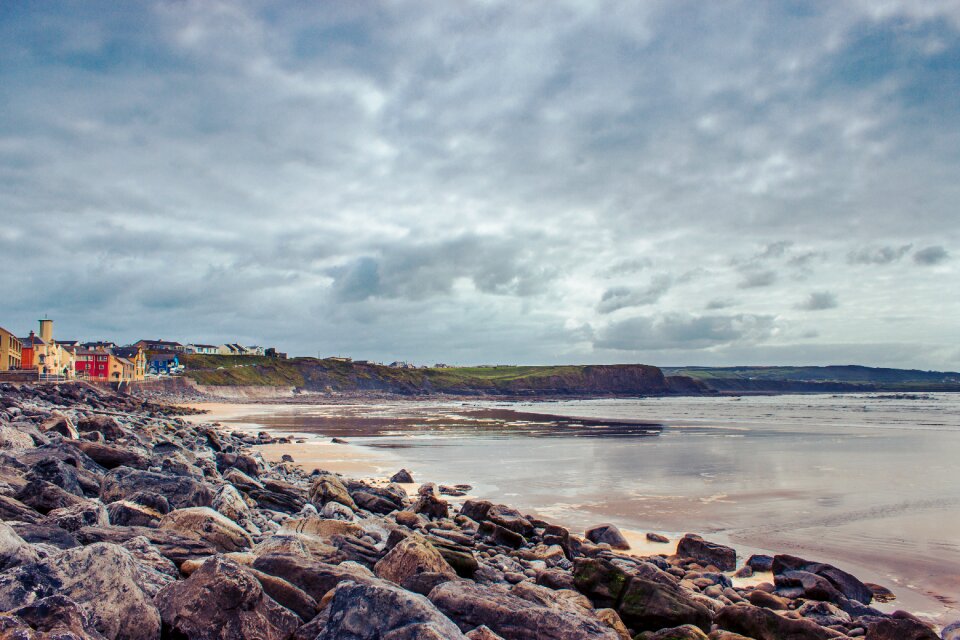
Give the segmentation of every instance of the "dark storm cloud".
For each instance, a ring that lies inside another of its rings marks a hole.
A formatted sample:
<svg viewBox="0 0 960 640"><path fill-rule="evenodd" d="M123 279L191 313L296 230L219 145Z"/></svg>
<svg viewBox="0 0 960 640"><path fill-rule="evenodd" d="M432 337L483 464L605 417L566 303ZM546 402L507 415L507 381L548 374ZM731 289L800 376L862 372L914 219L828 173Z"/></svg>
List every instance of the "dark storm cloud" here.
<svg viewBox="0 0 960 640"><path fill-rule="evenodd" d="M836 295L829 291L811 292L805 300L795 306L797 309L807 311L817 311L837 308L839 305Z"/></svg>
<svg viewBox="0 0 960 640"><path fill-rule="evenodd" d="M874 344L846 351L866 362L890 362L884 346L914 341L918 348L895 351L913 366L955 368L956 326L930 320L960 313L942 284L958 277L950 253L960 240L957 216L960 133L960 14L948 4L829 2L798 11L786 4L662 2L507 3L475 2L283 4L186 0L150 3L7 3L0 22L0 274L18 286L7 292L0 324L25 332L43 312L56 317L65 334L132 340L147 334L181 339L270 341L293 353L342 352L364 357L465 361L606 361L620 356L599 343L626 344L624 323L636 324L632 359L657 359L663 342L689 361L799 353L788 342L809 329L796 291L829 291L844 304L818 318L816 344ZM733 304L742 315L695 315ZM914 263L937 268L903 268L912 246ZM895 326L878 318L904 316Z"/></svg>
<svg viewBox="0 0 960 640"><path fill-rule="evenodd" d="M945 261L949 258L949 254L943 246L931 246L917 251L913 257L914 261L918 264L925 265L934 265L939 264Z"/></svg>

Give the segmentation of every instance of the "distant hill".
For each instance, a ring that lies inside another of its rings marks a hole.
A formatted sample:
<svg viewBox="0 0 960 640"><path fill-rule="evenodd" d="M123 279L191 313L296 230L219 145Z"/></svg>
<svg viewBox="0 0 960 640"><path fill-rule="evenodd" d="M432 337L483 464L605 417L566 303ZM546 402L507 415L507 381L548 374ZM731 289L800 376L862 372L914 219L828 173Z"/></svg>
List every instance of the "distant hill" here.
<svg viewBox="0 0 960 640"><path fill-rule="evenodd" d="M798 367L780 366L773 367L747 366L725 367L662 367L666 375L691 377L704 383L712 389L723 392L795 392L906 391L960 391L960 373L869 367L854 365L837 365L833 366Z"/></svg>
<svg viewBox="0 0 960 640"><path fill-rule="evenodd" d="M657 367L637 364L618 365L508 366L403 369L362 362L351 362L334 359L299 358L284 360L263 357L187 355L180 359L186 367L185 375L202 385L221 386L262 386L293 387L307 391L353 393L371 392L410 395L450 394L457 395L539 396L543 397L566 396L638 396L643 395L696 394L707 392L706 386L690 378L667 376Z"/></svg>

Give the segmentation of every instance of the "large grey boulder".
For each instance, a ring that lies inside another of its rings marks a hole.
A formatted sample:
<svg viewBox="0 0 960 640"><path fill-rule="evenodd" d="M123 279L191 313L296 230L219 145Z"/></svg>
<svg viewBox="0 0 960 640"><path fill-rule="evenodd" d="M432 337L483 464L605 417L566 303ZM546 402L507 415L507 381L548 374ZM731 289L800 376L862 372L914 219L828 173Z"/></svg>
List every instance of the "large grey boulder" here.
<svg viewBox="0 0 960 640"><path fill-rule="evenodd" d="M597 525L586 530L585 537L596 544L607 543L614 549L625 550L630 550L630 545L626 539L615 525L607 523Z"/></svg>
<svg viewBox="0 0 960 640"><path fill-rule="evenodd" d="M797 557L784 554L774 556L771 568L776 577L792 571L801 571L811 573L823 578L846 598L857 601L865 605L870 604L873 598L873 592L862 582L854 576L832 565L825 563L813 562Z"/></svg>
<svg viewBox="0 0 960 640"><path fill-rule="evenodd" d="M18 535L14 529L4 522L0 522L0 572L14 567L38 561L39 556L35 549Z"/></svg>
<svg viewBox="0 0 960 640"><path fill-rule="evenodd" d="M503 586L495 585L481 586L469 581L450 581L439 585L431 591L429 598L441 612L456 622L460 629L466 630L485 625L501 636L515 640L585 640L590 639L619 640L619 635L593 614L570 607L545 606L513 594Z"/></svg>
<svg viewBox="0 0 960 640"><path fill-rule="evenodd" d="M121 466L108 472L101 481L100 499L105 503L126 499L140 492L151 492L164 496L172 507L181 508L210 505L214 495L214 490L208 483L189 477L139 470Z"/></svg>
<svg viewBox="0 0 960 640"><path fill-rule="evenodd" d="M309 502L319 510L328 502L334 501L344 505L355 511L357 506L344 484L338 477L331 474L319 474L313 480L309 492Z"/></svg>
<svg viewBox="0 0 960 640"><path fill-rule="evenodd" d="M455 624L445 616L425 597L405 590L385 581L374 580L365 584L360 584L350 581L339 584L330 603L328 620L323 631L315 640L460 640L466 638Z"/></svg>
<svg viewBox="0 0 960 640"><path fill-rule="evenodd" d="M172 511L164 516L157 527L162 530L171 530L186 535L193 535L206 542L221 552L234 552L246 550L253 546L253 542L249 534L237 524L220 513L208 507L190 507Z"/></svg>
<svg viewBox="0 0 960 640"><path fill-rule="evenodd" d="M730 547L707 541L701 537L694 534L687 534L679 541L677 549L677 556L691 558L703 564L711 564L723 571L732 571L736 569L736 551Z"/></svg>
<svg viewBox="0 0 960 640"><path fill-rule="evenodd" d="M725 607L718 612L714 621L720 629L737 633L758 640L826 640L842 636L840 633L820 626L811 620L786 618L778 615L771 610L744 604L739 604Z"/></svg>
<svg viewBox="0 0 960 640"><path fill-rule="evenodd" d="M300 555L284 553L272 553L258 557L253 564L253 568L268 574L280 577L303 591L319 602L326 593L342 582L349 581L360 583L368 583L375 580L374 574L361 565L351 562L343 562L335 565L317 561Z"/></svg>
<svg viewBox="0 0 960 640"><path fill-rule="evenodd" d="M255 576L236 563L218 555L208 559L185 580L171 584L161 590L155 598L167 637L181 637L193 640L229 640L235 638L255 638L259 640L287 640L300 624L300 618L268 596Z"/></svg>
<svg viewBox="0 0 960 640"><path fill-rule="evenodd" d="M33 563L23 565L0 575L0 612L27 606L52 595L60 595L72 599L90 616L95 628L108 639L156 640L160 633L160 618L156 608L140 585L140 569L131 553L115 544L97 543L89 546L70 549Z"/></svg>
<svg viewBox="0 0 960 640"><path fill-rule="evenodd" d="M439 552L428 540L418 535L410 535L392 548L388 554L378 561L374 567L374 573L379 577L400 584L417 574L426 573L436 573L452 579L456 577L456 573Z"/></svg>

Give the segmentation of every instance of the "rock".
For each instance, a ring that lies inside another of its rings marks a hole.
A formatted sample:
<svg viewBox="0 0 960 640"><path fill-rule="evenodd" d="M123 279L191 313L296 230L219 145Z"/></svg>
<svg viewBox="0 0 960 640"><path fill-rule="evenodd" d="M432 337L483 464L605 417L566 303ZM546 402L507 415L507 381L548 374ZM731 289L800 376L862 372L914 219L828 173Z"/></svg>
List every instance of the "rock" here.
<svg viewBox="0 0 960 640"><path fill-rule="evenodd" d="M46 514L56 509L87 504L87 500L56 485L49 482L37 479L33 479L22 489L14 497L21 502L42 514Z"/></svg>
<svg viewBox="0 0 960 640"><path fill-rule="evenodd" d="M796 611L805 618L812 620L821 626L844 625L851 622L851 616L843 610L828 602L806 601Z"/></svg>
<svg viewBox="0 0 960 640"><path fill-rule="evenodd" d="M112 469L122 466L143 470L150 466L150 457L132 448L84 440L79 440L70 443L106 469Z"/></svg>
<svg viewBox="0 0 960 640"><path fill-rule="evenodd" d="M53 510L48 513L46 519L67 531L74 532L85 526L107 526L109 522L108 514L106 509L100 502L86 501L82 503Z"/></svg>
<svg viewBox="0 0 960 640"><path fill-rule="evenodd" d="M0 522L0 572L22 565L38 561L39 556L34 548L19 536L15 530L4 522Z"/></svg>
<svg viewBox="0 0 960 640"><path fill-rule="evenodd" d="M111 503L106 506L110 524L121 526L134 526L157 527L163 515L157 511L146 506L127 500L120 500Z"/></svg>
<svg viewBox="0 0 960 640"><path fill-rule="evenodd" d="M454 571L432 544L421 536L417 535L411 535L399 543L385 556L377 562L374 568L374 573L379 577L400 584L412 576L422 573L429 572L447 576L451 579L456 575Z"/></svg>
<svg viewBox="0 0 960 640"><path fill-rule="evenodd" d="M864 583L866 587L870 590L873 595L873 600L877 602L886 603L896 600L896 596L889 588L873 583Z"/></svg>
<svg viewBox="0 0 960 640"><path fill-rule="evenodd" d="M615 610L608 608L604 608L595 611L595 615L606 625L612 629L622 640L633 640L627 628Z"/></svg>
<svg viewBox="0 0 960 640"><path fill-rule="evenodd" d="M775 610L785 610L789 609L789 604L787 600L776 595L760 590L755 590L749 593L748 598L749 602L755 606Z"/></svg>
<svg viewBox="0 0 960 640"><path fill-rule="evenodd" d="M652 542L666 544L670 542L669 538L663 535L655 533L649 532L646 535L646 539Z"/></svg>
<svg viewBox="0 0 960 640"><path fill-rule="evenodd" d="M205 562L185 580L171 584L160 591L155 598L167 637L189 638L193 640L225 640L229 638L256 638L262 640L286 640L300 624L300 620L294 613L278 604L266 594L261 584L252 574L236 563L219 556L213 556Z"/></svg>
<svg viewBox="0 0 960 640"><path fill-rule="evenodd" d="M308 495L309 501L319 510L327 503L331 501L337 502L346 506L355 511L357 506L344 485L337 477L331 474L321 474L314 477Z"/></svg>
<svg viewBox="0 0 960 640"><path fill-rule="evenodd" d="M349 581L338 586L330 602L328 620L323 632L315 640L378 640L382 639L399 640L461 640L465 637L454 623L440 612L427 598L404 590L386 581L374 580L364 585Z"/></svg>
<svg viewBox="0 0 960 640"><path fill-rule="evenodd" d="M486 519L498 525L521 535L528 538L533 532L533 524L517 510L503 505L492 505L486 514Z"/></svg>
<svg viewBox="0 0 960 640"><path fill-rule="evenodd" d="M58 414L45 421L40 425L39 430L44 433L50 433L48 432L58 433L68 440L77 440L80 436L76 428L70 418L63 415Z"/></svg>
<svg viewBox="0 0 960 640"><path fill-rule="evenodd" d="M815 574L824 578L837 590L847 598L854 600L866 605L872 601L873 595L870 589L863 583L855 577L829 564L808 561L794 556L784 555L778 555L774 557L771 569L775 575L781 575L788 571L803 571Z"/></svg>
<svg viewBox="0 0 960 640"><path fill-rule="evenodd" d="M437 586L428 596L439 610L456 622L461 629L471 629L484 625L505 638L520 640L566 640L595 638L609 640L620 640L619 635L591 613L541 606L512 594L504 587L497 585L481 586L468 581L451 581Z"/></svg>
<svg viewBox="0 0 960 640"><path fill-rule="evenodd" d="M754 572L768 572L772 570L773 562L773 557L768 555L753 554L749 557L745 564L745 565L750 567Z"/></svg>
<svg viewBox="0 0 960 640"><path fill-rule="evenodd" d="M140 470L122 466L108 472L104 477L101 484L100 498L105 504L127 498L137 493L146 491L164 496L172 507L179 508L209 506L214 496L213 488L207 483L193 478Z"/></svg>
<svg viewBox="0 0 960 640"><path fill-rule="evenodd" d="M208 507L190 507L172 511L164 516L160 521L158 528L175 531L185 535L194 535L212 546L217 550L223 552L235 552L251 548L253 544L251 537L246 531L230 519Z"/></svg>
<svg viewBox="0 0 960 640"><path fill-rule="evenodd" d="M3 638L29 638L57 640L103 640L104 636L97 630L91 617L81 606L71 599L61 595L53 595L14 610L10 614L24 624L23 635L11 634L11 629L0 620L0 628L4 631ZM33 631L41 632L42 635L34 636Z"/></svg>
<svg viewBox="0 0 960 640"><path fill-rule="evenodd" d="M133 538L140 536L145 538L156 548L158 552L178 566L188 560L207 557L217 552L210 544L192 535L188 536L171 530L162 530L148 527L128 526L124 527L116 526L106 527L85 527L76 532L76 536L79 541L86 545L98 542L107 542L122 544Z"/></svg>
<svg viewBox="0 0 960 640"><path fill-rule="evenodd" d="M412 509L414 513L421 514L431 519L440 519L449 517L449 503L439 497L435 494L431 493L424 495L420 495L414 504Z"/></svg>
<svg viewBox="0 0 960 640"><path fill-rule="evenodd" d="M0 423L0 449L7 449L14 450L32 448L36 446L36 444L29 434L14 427Z"/></svg>
<svg viewBox="0 0 960 640"><path fill-rule="evenodd" d="M691 625L682 625L682 626L660 630L645 637L644 640L709 640L708 636L698 627Z"/></svg>
<svg viewBox="0 0 960 640"><path fill-rule="evenodd" d="M40 521L41 517L38 511L14 498L0 494L0 520L9 521L16 521L34 523Z"/></svg>
<svg viewBox="0 0 960 640"><path fill-rule="evenodd" d="M584 594L599 608L615 608L619 602L620 598L631 576L607 560L595 558L579 558L574 562L573 573L574 583L577 589Z"/></svg>
<svg viewBox="0 0 960 640"><path fill-rule="evenodd" d="M303 622L308 622L316 616L318 608L317 601L300 589L279 577L264 573L249 566L241 565L244 569L252 574L260 583L266 594L281 605L297 614Z"/></svg>
<svg viewBox="0 0 960 640"><path fill-rule="evenodd" d="M837 603L843 602L847 599L825 578L807 571L793 570L775 575L775 584L777 588L777 593L786 597L793 598L801 597L809 599L831 601Z"/></svg>
<svg viewBox="0 0 960 640"><path fill-rule="evenodd" d="M495 544L514 548L518 548L522 546L526 543L526 539L520 534L489 521L485 521L480 526L479 533L491 539Z"/></svg>
<svg viewBox="0 0 960 640"><path fill-rule="evenodd" d="M368 583L375 579L374 574L364 567L356 563L346 562L335 565L324 563L307 557L284 553L272 553L259 556L252 566L257 570L279 577L299 588L319 602L325 594L342 582L348 580L359 583Z"/></svg>
<svg viewBox="0 0 960 640"><path fill-rule="evenodd" d="M504 640L503 638L484 625L482 625L466 633L465 637L471 640Z"/></svg>
<svg viewBox="0 0 960 640"><path fill-rule="evenodd" d="M687 591L677 586L636 577L632 577L624 588L617 610L626 625L635 630L653 630L690 624L709 632L712 618L712 611Z"/></svg>
<svg viewBox="0 0 960 640"><path fill-rule="evenodd" d="M783 618L770 610L743 604L722 607L713 620L721 629L738 633L757 640L825 640L842 636L838 632L821 627L811 620Z"/></svg>
<svg viewBox="0 0 960 640"><path fill-rule="evenodd" d="M866 623L866 640L941 640L934 631L925 625L917 621L909 619L881 618Z"/></svg>
<svg viewBox="0 0 960 640"><path fill-rule="evenodd" d="M229 519L241 525L249 521L251 516L250 509L240 493L232 484L224 484L217 491L211 503L212 508Z"/></svg>
<svg viewBox="0 0 960 640"><path fill-rule="evenodd" d="M324 505L320 512L321 515L325 518L352 522L355 518L354 512L348 507L338 502L332 501Z"/></svg>
<svg viewBox="0 0 960 640"><path fill-rule="evenodd" d="M941 636L942 640L960 640L960 621L949 624L942 629Z"/></svg>
<svg viewBox="0 0 960 640"><path fill-rule="evenodd" d="M390 482L401 483L413 483L414 479L409 471L405 469L402 469L390 477Z"/></svg>
<svg viewBox="0 0 960 640"><path fill-rule="evenodd" d="M79 546L78 540L69 532L54 524L47 524L39 523L35 524L14 522L10 525L22 539L31 544L43 544L61 549L69 549Z"/></svg>
<svg viewBox="0 0 960 640"><path fill-rule="evenodd" d="M77 429L80 433L99 432L103 435L106 440L115 440L124 436L124 431L113 417L102 415L96 415L82 418L77 423Z"/></svg>
<svg viewBox="0 0 960 640"><path fill-rule="evenodd" d="M483 522L487 517L488 512L493 506L491 502L484 500L479 500L471 499L465 501L461 507L460 513L465 516L477 522Z"/></svg>
<svg viewBox="0 0 960 640"><path fill-rule="evenodd" d="M702 563L711 564L723 571L733 571L736 567L736 553L734 549L717 543L708 542L699 536L692 534L687 534L680 541L677 548L677 556L692 558Z"/></svg>
<svg viewBox="0 0 960 640"><path fill-rule="evenodd" d="M623 550L629 550L630 546L626 539L615 525L608 523L604 523L590 528L585 533L585 537L596 544L607 543L614 549Z"/></svg>
<svg viewBox="0 0 960 640"><path fill-rule="evenodd" d="M94 627L108 639L156 640L160 633L160 620L157 610L139 584L140 571L131 553L115 544L97 543L88 546L68 550L34 563L24 565L0 575L0 610L9 610L30 604L54 594L71 598L91 617Z"/></svg>

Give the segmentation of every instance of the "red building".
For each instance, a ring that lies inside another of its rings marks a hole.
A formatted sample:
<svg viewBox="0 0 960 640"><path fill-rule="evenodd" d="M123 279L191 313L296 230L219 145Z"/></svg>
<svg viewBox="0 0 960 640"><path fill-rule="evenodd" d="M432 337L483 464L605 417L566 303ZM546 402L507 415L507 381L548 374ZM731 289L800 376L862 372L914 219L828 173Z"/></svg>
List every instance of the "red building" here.
<svg viewBox="0 0 960 640"><path fill-rule="evenodd" d="M77 377L82 379L106 381L110 379L110 362L111 355L105 351L81 349L76 352L75 359L75 369Z"/></svg>

